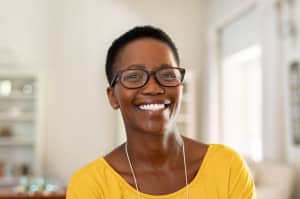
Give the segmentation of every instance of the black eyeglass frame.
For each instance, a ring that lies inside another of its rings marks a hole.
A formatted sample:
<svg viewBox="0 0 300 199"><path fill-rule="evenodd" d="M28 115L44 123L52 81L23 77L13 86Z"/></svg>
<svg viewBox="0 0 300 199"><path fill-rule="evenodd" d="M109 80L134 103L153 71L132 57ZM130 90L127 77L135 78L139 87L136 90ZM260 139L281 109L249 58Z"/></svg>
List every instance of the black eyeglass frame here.
<svg viewBox="0 0 300 199"><path fill-rule="evenodd" d="M144 84L138 87L131 88L126 86L122 84L122 81L120 81L121 85L125 88L130 89L136 89L141 88L146 85L149 80L151 75L154 75L154 77L157 83L162 86L165 87L175 87L182 84L183 80L184 80L185 72L186 72L185 68L175 67L165 67L155 70L151 71L141 68L132 68L121 70L116 72L110 84L110 87L114 87L114 86L123 72L131 70L141 70L145 72L147 74L147 78ZM158 79L156 74L160 71L167 69L174 69L179 70L179 71L181 74L181 79L179 84L177 85L172 86L168 86L162 85L160 81Z"/></svg>

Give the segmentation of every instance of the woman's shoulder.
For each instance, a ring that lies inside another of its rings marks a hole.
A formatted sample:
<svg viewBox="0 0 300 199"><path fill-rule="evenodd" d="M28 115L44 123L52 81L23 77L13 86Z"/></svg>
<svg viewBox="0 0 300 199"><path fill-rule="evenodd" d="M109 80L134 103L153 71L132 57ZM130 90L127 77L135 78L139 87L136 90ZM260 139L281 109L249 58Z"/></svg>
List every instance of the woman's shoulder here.
<svg viewBox="0 0 300 199"><path fill-rule="evenodd" d="M91 162L74 172L70 179L68 183L67 194L67 198L77 198L78 195L82 196L84 195L86 199L87 198L99 198L98 196L102 195L101 191L101 187L99 186L102 178L102 174L106 166L105 163L104 159L101 157ZM90 190L96 190L95 192L91 192Z"/></svg>
<svg viewBox="0 0 300 199"><path fill-rule="evenodd" d="M223 144L206 144L190 138L184 137L186 148L191 157L196 157L206 159L210 159L220 161L236 159L243 159L242 157L237 151L230 147Z"/></svg>
<svg viewBox="0 0 300 199"><path fill-rule="evenodd" d="M219 175L223 174L228 175L226 174L228 171L237 170L242 170L246 171L248 170L247 165L243 157L235 150L228 146L221 144L209 144L208 150L204 159L204 166L203 166L208 172L212 171L216 173ZM221 167L219 166L222 165Z"/></svg>
<svg viewBox="0 0 300 199"><path fill-rule="evenodd" d="M92 180L97 176L102 173L103 170L105 169L106 165L105 161L103 157L101 157L97 159L92 161L89 163L83 166L73 173L71 177L70 182L80 182L78 181L84 182Z"/></svg>
<svg viewBox="0 0 300 199"><path fill-rule="evenodd" d="M235 159L243 159L242 157L237 151L230 147L222 144L209 144L209 156L212 158L217 159L221 161L227 160L227 161Z"/></svg>
<svg viewBox="0 0 300 199"><path fill-rule="evenodd" d="M103 178L108 173L112 173L112 168L119 170L122 170L122 165L124 165L125 164L120 164L120 158L122 158L122 157L119 152L119 148L121 148L121 146L115 149L108 154L104 156L92 161L84 166L80 168L72 175L71 179L79 179L100 177Z"/></svg>

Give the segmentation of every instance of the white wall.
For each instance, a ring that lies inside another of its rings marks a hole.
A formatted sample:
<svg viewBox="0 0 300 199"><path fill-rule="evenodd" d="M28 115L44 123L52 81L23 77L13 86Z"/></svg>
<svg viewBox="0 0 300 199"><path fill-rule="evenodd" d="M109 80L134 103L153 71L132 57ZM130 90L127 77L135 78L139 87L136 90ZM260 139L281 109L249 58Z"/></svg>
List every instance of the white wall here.
<svg viewBox="0 0 300 199"><path fill-rule="evenodd" d="M47 110L47 132L45 142L45 162L44 167L46 175L67 180L72 172L92 160L108 152L114 147L117 140L116 135L116 115L111 109L106 98L105 90L107 85L104 73L104 66L106 51L113 39L135 25L148 24L156 25L167 31L173 38L179 49L182 59L182 65L191 68L196 68L199 72L203 61L202 57L203 49L203 23L202 3L196 0L186 1L183 5L181 0L171 1L92 1L82 1L57 0L47 2L47 9L43 16L49 28L47 48L51 57L51 65L48 69Z"/></svg>
<svg viewBox="0 0 300 199"><path fill-rule="evenodd" d="M47 62L47 57L45 45L43 18L41 17L43 12L43 2L36 0L21 1L15 0L10 0L4 1L2 0L0 8L0 67L5 69L14 68L28 68L37 69L44 68Z"/></svg>

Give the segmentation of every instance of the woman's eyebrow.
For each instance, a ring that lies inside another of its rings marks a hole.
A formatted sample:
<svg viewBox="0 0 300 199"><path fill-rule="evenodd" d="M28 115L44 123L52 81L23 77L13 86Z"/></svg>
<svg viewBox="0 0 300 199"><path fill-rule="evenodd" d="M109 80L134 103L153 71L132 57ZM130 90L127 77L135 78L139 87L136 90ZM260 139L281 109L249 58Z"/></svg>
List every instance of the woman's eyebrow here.
<svg viewBox="0 0 300 199"><path fill-rule="evenodd" d="M135 65L131 65L126 68L128 69L145 69L146 68L145 65L141 64L133 64Z"/></svg>
<svg viewBox="0 0 300 199"><path fill-rule="evenodd" d="M144 69L147 67L143 64L133 64L135 65L131 65L126 68L128 69ZM164 63L162 64L161 65L160 63L159 68L166 68L173 67L173 66L169 64Z"/></svg>
<svg viewBox="0 0 300 199"><path fill-rule="evenodd" d="M166 63L160 65L161 68L164 68L175 67L169 64L164 64Z"/></svg>

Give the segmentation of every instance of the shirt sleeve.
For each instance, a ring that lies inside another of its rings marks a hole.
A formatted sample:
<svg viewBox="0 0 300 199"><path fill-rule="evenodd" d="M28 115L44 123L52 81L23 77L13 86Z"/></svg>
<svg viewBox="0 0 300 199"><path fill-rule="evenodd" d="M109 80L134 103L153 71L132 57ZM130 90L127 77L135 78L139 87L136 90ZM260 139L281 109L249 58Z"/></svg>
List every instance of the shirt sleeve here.
<svg viewBox="0 0 300 199"><path fill-rule="evenodd" d="M72 176L67 189L66 199L104 199L101 189L94 179L86 173L82 173L78 172L79 173L76 173Z"/></svg>
<svg viewBox="0 0 300 199"><path fill-rule="evenodd" d="M229 181L229 186L228 191L229 189L229 194L228 194L230 199L257 199L257 197L253 178L248 167L246 163L243 159L238 153L234 152L232 159L230 170Z"/></svg>

